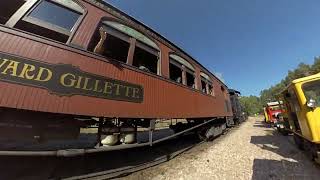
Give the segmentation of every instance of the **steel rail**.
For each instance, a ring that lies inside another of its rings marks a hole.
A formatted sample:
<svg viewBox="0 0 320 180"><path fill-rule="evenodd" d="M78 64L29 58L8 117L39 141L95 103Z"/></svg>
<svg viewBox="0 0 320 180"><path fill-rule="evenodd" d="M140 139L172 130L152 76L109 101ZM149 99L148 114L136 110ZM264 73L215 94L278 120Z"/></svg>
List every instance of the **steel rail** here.
<svg viewBox="0 0 320 180"><path fill-rule="evenodd" d="M106 147L102 147L90 149L66 149L62 150L44 151L0 151L0 156L50 156L63 157L67 157L82 156L86 154L96 153L103 152L111 151L120 150L139 147L151 145L156 144L161 142L178 136L207 124L217 119L215 118L202 123L180 132L163 138L155 141L136 144L130 144L114 146Z"/></svg>

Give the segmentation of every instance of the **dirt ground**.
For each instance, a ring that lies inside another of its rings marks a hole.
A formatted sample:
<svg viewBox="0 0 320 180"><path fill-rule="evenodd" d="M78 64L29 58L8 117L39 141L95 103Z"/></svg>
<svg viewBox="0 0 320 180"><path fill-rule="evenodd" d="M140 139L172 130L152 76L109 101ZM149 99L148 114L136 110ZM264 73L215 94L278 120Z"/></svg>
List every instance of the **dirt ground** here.
<svg viewBox="0 0 320 180"><path fill-rule="evenodd" d="M176 158L166 163L135 173L122 179L130 180L143 179L155 179L159 180L164 179L193 179L220 179L251 179L255 180L274 179L320 179L320 167L310 160L305 153L297 149L291 137L278 134L274 129L267 126L263 123L262 118L251 117L239 127L233 129L228 134L218 138L212 142L205 143L201 144Z"/></svg>

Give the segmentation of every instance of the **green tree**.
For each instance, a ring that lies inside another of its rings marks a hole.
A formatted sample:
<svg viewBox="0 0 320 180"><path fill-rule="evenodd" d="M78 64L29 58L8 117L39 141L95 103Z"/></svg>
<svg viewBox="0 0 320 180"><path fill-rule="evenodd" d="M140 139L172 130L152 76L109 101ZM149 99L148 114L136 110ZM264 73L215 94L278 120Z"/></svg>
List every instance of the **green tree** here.
<svg viewBox="0 0 320 180"><path fill-rule="evenodd" d="M310 69L311 69L311 74L316 74L320 72L320 57L315 57L314 60L314 62Z"/></svg>
<svg viewBox="0 0 320 180"><path fill-rule="evenodd" d="M248 97L244 96L240 98L240 102L244 108L244 112L245 112L249 115L251 115L262 112L262 106L260 102L260 98L256 96L250 96Z"/></svg>

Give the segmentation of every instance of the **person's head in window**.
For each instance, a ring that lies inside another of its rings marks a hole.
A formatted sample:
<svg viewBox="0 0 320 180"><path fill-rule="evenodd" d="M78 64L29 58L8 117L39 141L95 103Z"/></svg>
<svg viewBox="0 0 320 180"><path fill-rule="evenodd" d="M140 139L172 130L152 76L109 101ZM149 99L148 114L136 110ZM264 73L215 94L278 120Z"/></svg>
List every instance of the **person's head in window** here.
<svg viewBox="0 0 320 180"><path fill-rule="evenodd" d="M177 83L181 83L182 80L181 77L177 77L176 81Z"/></svg>
<svg viewBox="0 0 320 180"><path fill-rule="evenodd" d="M147 68L145 64L141 62L139 62L138 68L141 70L148 72L152 72L148 69L150 68Z"/></svg>

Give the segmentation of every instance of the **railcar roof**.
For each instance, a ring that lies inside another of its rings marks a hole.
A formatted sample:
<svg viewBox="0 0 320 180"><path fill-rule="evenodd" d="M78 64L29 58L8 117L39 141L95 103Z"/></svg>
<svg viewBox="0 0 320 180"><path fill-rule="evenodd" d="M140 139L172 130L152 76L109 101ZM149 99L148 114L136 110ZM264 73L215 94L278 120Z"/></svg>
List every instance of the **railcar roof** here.
<svg viewBox="0 0 320 180"><path fill-rule="evenodd" d="M228 86L223 82L216 76L205 67L201 64L194 58L189 54L187 53L182 49L176 45L160 34L145 24L137 20L133 17L125 13L119 9L106 2L102 1L92 0L84 0L87 2L99 8L101 8L106 11L108 10L104 9L105 8L109 8L113 10L118 12L119 14L128 18L138 24L141 25L148 30L155 34L163 40L167 42L171 45L176 48L185 55L187 56L195 62L203 69L209 73L214 77L222 84L226 87Z"/></svg>

